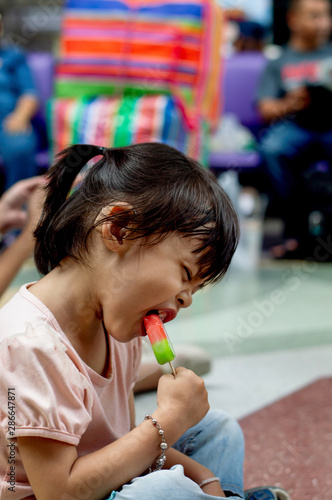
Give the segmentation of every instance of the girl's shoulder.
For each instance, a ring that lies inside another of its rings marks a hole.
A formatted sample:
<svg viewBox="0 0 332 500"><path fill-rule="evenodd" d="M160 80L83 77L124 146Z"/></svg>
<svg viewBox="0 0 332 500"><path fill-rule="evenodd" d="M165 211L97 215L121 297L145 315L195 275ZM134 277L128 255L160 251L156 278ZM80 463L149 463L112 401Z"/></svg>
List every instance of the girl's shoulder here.
<svg viewBox="0 0 332 500"><path fill-rule="evenodd" d="M45 305L29 292L28 288L33 283L29 283L22 286L19 290L0 310L0 343L6 338L19 333L23 333L26 329L26 324L29 323L34 327L41 323L49 323L50 325L54 324L53 318L51 313Z"/></svg>
<svg viewBox="0 0 332 500"><path fill-rule="evenodd" d="M15 404L16 414L15 437L26 436L38 436L61 440L77 446L82 435L85 431L92 418L93 398L93 388L88 378L71 359L70 353L58 333L45 322L35 326L27 322L23 332L17 332L2 339L0 343L0 364L3 368L0 377L0 388L5 389L0 391L0 424L6 429L7 407L6 397L9 390L18 396Z"/></svg>
<svg viewBox="0 0 332 500"><path fill-rule="evenodd" d="M14 296L0 311L0 354L10 346L12 351L16 352L24 365L24 356L28 357L31 356L38 360L49 359L49 366L59 364L71 369L71 371L78 371L86 375L84 364L65 335L51 311L34 295L28 290L31 283L22 286Z"/></svg>

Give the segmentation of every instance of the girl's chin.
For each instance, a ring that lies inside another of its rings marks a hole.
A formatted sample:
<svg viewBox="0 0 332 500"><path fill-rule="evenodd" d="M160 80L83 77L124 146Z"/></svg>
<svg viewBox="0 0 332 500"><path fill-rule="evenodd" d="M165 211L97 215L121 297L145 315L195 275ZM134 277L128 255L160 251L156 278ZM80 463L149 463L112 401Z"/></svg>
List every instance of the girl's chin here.
<svg viewBox="0 0 332 500"><path fill-rule="evenodd" d="M108 332L112 337L120 342L124 342L122 343L128 342L135 338L144 337L146 337L146 331L142 320L141 322L137 324L137 323L130 328L125 329L120 327L122 326L120 325L119 324L117 329L112 331L113 332ZM127 327L130 325L126 325Z"/></svg>

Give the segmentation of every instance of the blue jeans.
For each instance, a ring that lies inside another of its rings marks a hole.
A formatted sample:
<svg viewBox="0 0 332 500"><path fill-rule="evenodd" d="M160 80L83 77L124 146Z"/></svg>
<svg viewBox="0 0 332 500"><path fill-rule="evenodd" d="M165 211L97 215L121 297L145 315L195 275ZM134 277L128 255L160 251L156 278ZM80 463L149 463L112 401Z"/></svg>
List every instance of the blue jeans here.
<svg viewBox="0 0 332 500"><path fill-rule="evenodd" d="M270 179L274 194L280 199L281 215L285 221L286 229L286 237L295 237L306 229L300 226L303 216L303 207L305 203L305 195L302 191L301 184L301 173L310 167L313 162L322 159L332 161L332 130L324 131L315 131L302 128L289 119L272 125L261 140L260 151L267 174Z"/></svg>
<svg viewBox="0 0 332 500"><path fill-rule="evenodd" d="M215 476L219 477L222 489L228 494L230 499L237 500L243 498L243 477L244 443L242 431L236 420L226 413L221 411L210 411L201 422L189 430L175 443L174 448L187 455L211 470ZM135 500L139 499L150 500L208 500L216 497L205 494L197 484L185 476L181 465L175 465L169 470L164 469L144 476L135 478L129 483L123 486L119 492L113 492L109 499L122 500Z"/></svg>
<svg viewBox="0 0 332 500"><path fill-rule="evenodd" d="M37 149L37 138L34 129L27 133L10 134L4 130L0 124L0 152L4 165L6 180L5 189L9 188L12 185L19 180L28 178L36 175L37 167L35 157Z"/></svg>
<svg viewBox="0 0 332 500"><path fill-rule="evenodd" d="M261 141L260 150L269 176L277 193L282 197L286 198L290 195L296 181L295 176L296 172L309 167L307 153L314 148L326 159L332 161L332 129L327 131L315 131L302 128L292 121L284 121L272 125Z"/></svg>

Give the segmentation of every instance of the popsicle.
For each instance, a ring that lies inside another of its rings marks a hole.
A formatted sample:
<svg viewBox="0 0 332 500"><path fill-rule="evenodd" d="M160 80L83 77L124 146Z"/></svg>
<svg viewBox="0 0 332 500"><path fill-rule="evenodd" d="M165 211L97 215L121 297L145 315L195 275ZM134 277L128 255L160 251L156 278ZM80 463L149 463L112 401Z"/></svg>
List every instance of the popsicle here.
<svg viewBox="0 0 332 500"><path fill-rule="evenodd" d="M177 375L171 362L175 359L175 353L173 347L162 322L158 314L150 314L144 317L144 325L154 353L157 361L161 365L162 365L168 362L169 363L174 377Z"/></svg>

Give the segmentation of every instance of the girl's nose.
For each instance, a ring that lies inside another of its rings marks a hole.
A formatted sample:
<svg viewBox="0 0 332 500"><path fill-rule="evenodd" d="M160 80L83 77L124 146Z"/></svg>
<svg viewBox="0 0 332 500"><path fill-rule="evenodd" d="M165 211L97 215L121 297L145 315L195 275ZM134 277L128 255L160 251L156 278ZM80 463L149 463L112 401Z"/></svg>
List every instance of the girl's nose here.
<svg viewBox="0 0 332 500"><path fill-rule="evenodd" d="M192 295L190 291L181 291L177 296L177 300L180 305L181 308L185 308L189 307L192 303Z"/></svg>

